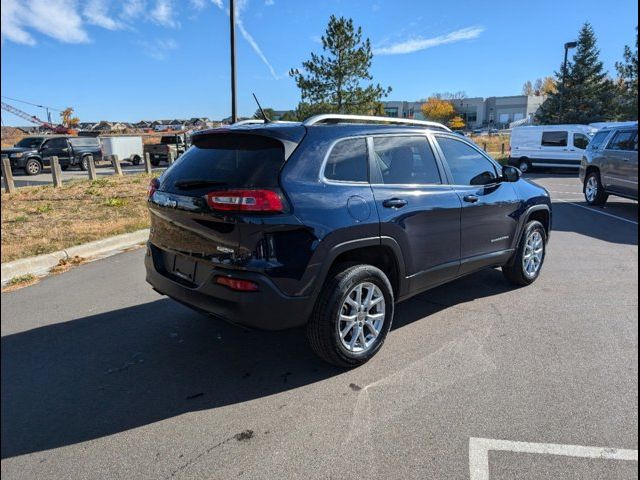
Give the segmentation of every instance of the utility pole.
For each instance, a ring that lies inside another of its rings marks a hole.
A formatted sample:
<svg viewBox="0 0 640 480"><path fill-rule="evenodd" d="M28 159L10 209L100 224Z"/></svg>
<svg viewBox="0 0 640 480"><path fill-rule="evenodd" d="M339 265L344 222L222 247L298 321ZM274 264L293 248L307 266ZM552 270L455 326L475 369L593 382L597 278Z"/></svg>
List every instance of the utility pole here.
<svg viewBox="0 0 640 480"><path fill-rule="evenodd" d="M236 66L235 33L235 0L230 0L230 46L231 68L231 122L232 124L237 122L236 93Z"/></svg>
<svg viewBox="0 0 640 480"><path fill-rule="evenodd" d="M560 96L559 107L559 119L558 123L561 124L563 120L564 114L564 106L565 86L567 66L568 56L568 50L576 47L578 43L574 41L565 43L564 48L564 59L562 71L562 79Z"/></svg>

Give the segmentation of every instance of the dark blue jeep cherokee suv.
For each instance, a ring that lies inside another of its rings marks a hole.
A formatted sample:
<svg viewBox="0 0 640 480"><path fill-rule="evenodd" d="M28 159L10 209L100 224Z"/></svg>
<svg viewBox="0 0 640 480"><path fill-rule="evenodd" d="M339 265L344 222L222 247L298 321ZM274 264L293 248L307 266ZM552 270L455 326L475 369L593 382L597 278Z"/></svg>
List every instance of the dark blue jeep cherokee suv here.
<svg viewBox="0 0 640 480"><path fill-rule="evenodd" d="M339 115L319 115L299 124L282 122L240 125L204 131L193 136L193 146L149 186L151 229L146 260L147 280L155 290L191 307L242 326L272 330L306 325L312 349L327 362L344 367L360 366L380 349L393 321L394 304L436 286L487 267L501 267L507 279L520 286L532 283L540 273L551 226L551 202L546 190L523 179L515 167L502 167L473 144L436 123Z"/></svg>

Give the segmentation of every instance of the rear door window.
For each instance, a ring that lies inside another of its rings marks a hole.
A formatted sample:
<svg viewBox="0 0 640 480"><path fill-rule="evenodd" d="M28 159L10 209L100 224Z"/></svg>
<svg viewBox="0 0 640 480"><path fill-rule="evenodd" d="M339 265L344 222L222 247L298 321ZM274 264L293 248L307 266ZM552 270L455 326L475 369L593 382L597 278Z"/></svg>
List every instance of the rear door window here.
<svg viewBox="0 0 640 480"><path fill-rule="evenodd" d="M65 138L53 138L55 139L51 139L46 142L46 146L50 149L59 149L66 148L67 146L67 139Z"/></svg>
<svg viewBox="0 0 640 480"><path fill-rule="evenodd" d="M265 136L242 134L218 134L200 139L167 170L162 181L161 188L165 191L180 193L187 191L211 190L215 186L226 188L247 188L278 187L279 173L284 161L284 147L280 141Z"/></svg>
<svg viewBox="0 0 640 480"><path fill-rule="evenodd" d="M630 131L620 131L615 134L612 139L609 143L607 149L613 150L628 151L632 151L637 150L637 131L628 130Z"/></svg>
<svg viewBox="0 0 640 480"><path fill-rule="evenodd" d="M566 147L568 144L568 131L547 131L542 133L542 146L553 147Z"/></svg>
<svg viewBox="0 0 640 480"><path fill-rule="evenodd" d="M426 138L421 136L412 137L396 136L388 137L374 137L374 158L381 171L384 184L441 184L441 178L433 152Z"/></svg>
<svg viewBox="0 0 640 480"><path fill-rule="evenodd" d="M485 185L493 183L497 180L498 174L494 164L478 151L474 148L464 142L456 140L452 138L438 136L437 141L441 148L454 180L454 184L459 185Z"/></svg>
<svg viewBox="0 0 640 480"><path fill-rule="evenodd" d="M573 144L576 148L584 150L586 149L588 145L590 140L588 136L580 133L574 133L573 138Z"/></svg>
<svg viewBox="0 0 640 480"><path fill-rule="evenodd" d="M324 172L325 178L329 180L349 182L368 182L368 158L366 142L364 138L342 140L335 144L328 157Z"/></svg>

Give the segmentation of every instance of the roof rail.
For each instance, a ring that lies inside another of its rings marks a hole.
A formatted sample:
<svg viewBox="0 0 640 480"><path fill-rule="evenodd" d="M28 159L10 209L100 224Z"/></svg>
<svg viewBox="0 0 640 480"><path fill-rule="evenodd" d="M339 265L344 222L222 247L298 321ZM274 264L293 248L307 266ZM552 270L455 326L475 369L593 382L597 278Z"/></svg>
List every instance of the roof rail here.
<svg viewBox="0 0 640 480"><path fill-rule="evenodd" d="M235 125L255 124L262 124L266 123L264 119L244 119L246 120L241 120L231 124L229 125L237 126Z"/></svg>
<svg viewBox="0 0 640 480"><path fill-rule="evenodd" d="M309 126L332 121L336 122L341 120L348 121L352 121L373 122L382 124L387 123L421 126L445 131L450 132L451 130L444 125L439 123L430 121L409 119L393 117L387 117L363 115L333 114L321 114L310 117L303 122L303 125Z"/></svg>

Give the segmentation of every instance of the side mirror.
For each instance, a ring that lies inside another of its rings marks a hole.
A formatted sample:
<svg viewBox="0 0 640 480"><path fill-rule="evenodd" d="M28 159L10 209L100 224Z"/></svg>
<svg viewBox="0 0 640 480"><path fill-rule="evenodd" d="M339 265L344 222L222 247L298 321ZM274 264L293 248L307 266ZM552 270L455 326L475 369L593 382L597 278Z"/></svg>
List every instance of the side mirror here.
<svg viewBox="0 0 640 480"><path fill-rule="evenodd" d="M502 170L502 176L504 181L509 182L517 182L521 178L522 172L518 168L511 166L504 166Z"/></svg>

